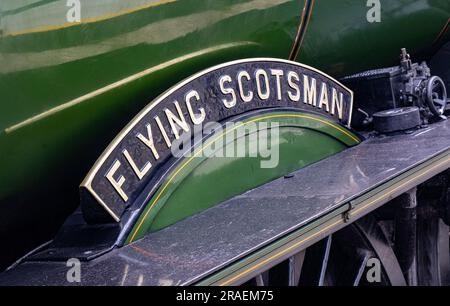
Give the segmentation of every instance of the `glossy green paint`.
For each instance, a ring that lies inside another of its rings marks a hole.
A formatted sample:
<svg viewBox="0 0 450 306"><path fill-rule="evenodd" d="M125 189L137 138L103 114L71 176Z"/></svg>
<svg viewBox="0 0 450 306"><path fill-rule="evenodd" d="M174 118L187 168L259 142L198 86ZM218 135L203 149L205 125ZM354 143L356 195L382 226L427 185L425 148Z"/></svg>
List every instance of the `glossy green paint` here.
<svg viewBox="0 0 450 306"><path fill-rule="evenodd" d="M166 178L149 202L127 238L128 243L140 238L148 232L158 230L191 215L204 210L232 197L341 151L350 146L358 144L359 138L348 130L334 123L317 116L295 112L275 112L248 118L237 126L247 128L250 132L241 139L230 129L226 130L221 134L205 141L203 146L198 148L193 156L184 158L174 170ZM258 137L268 136L267 143L273 145L268 149L277 147L279 151L274 151L273 161L279 160L270 168L261 168L261 161L272 159L260 155L252 157L249 153L250 147L258 148ZM238 143L245 144L246 151L243 157L222 157L222 153L236 148ZM267 131L261 134L261 130L257 130L257 123L266 122L268 127L275 122L279 127L279 137ZM208 150L208 157L201 153ZM235 137L227 137L222 135L230 135ZM219 156L211 152L219 152ZM270 139L275 136L273 143Z"/></svg>
<svg viewBox="0 0 450 306"><path fill-rule="evenodd" d="M101 21L56 30L13 36L7 35L0 39L0 87L2 106L0 117L0 201L19 196L25 190L36 189L56 198L55 191L60 191L67 196L68 192L76 190L83 177L107 144L138 111L155 97L174 84L195 72L218 63L238 58L260 55L283 57L288 53L297 27L300 2L283 0L245 1L203 1L183 0L157 6ZM35 4L36 17L46 19L45 4L52 4L56 1L44 1L42 5ZM67 12L64 4L61 8L61 14ZM98 6L99 17L103 6Z"/></svg>
<svg viewBox="0 0 450 306"><path fill-rule="evenodd" d="M446 0L420 1L398 0L381 1L381 22L368 23L366 16L370 7L366 6L367 1L348 1L316 0L306 36L296 60L324 71L335 77L339 77L370 69L398 65L398 55L400 49L406 47L414 61L425 60L445 41L449 41L450 37L449 32L438 41L434 41L450 17L450 1Z"/></svg>
<svg viewBox="0 0 450 306"><path fill-rule="evenodd" d="M159 94L186 77L205 68L227 61L247 57L271 57L288 58L299 26L304 0L179 0L166 3L147 0L81 0L81 24L68 24L66 18L69 9L65 0L0 0L0 207L10 213L0 216L0 239L6 244L16 239L11 232L19 236L31 227L51 227L54 231L68 213L78 205L78 184L110 141L135 114ZM412 53L431 54L450 36L446 35L436 44L432 42L450 17L450 1L395 0L382 2L382 23L370 25L365 18L367 12L366 1L354 0L316 0L311 20L297 60L320 69L336 77L364 69L395 64L399 47L407 47Z"/></svg>
<svg viewBox="0 0 450 306"><path fill-rule="evenodd" d="M69 9L64 0L3 0L0 5L0 87L2 106L0 116L0 201L16 196L23 191L48 189L46 195L63 181L64 193L74 190L95 159L110 140L133 115L156 96L183 78L209 66L237 58L263 56L288 58L300 21L304 0L183 0L167 2L135 0L81 1L81 24L68 24L66 18ZM368 23L366 19L367 8L364 0L335 1L317 0L315 4L310 23L297 60L337 76L369 68L393 64L400 47L406 46L414 53L428 49L450 15L450 3L445 0L426 1L408 0L383 2L381 23Z"/></svg>

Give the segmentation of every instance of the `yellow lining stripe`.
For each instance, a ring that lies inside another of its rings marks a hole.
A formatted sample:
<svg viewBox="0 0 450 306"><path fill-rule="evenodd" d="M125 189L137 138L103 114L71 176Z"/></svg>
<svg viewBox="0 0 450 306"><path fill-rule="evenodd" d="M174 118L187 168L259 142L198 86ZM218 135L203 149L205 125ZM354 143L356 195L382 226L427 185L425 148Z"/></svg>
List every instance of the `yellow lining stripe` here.
<svg viewBox="0 0 450 306"><path fill-rule="evenodd" d="M242 272L230 279L218 285L225 286L240 278L242 276L251 272L255 270L259 267L279 257L302 244L307 241L310 240L318 235L339 224L344 222L343 220L339 220L329 225L321 230L310 236L298 242L286 249L266 259L246 270ZM376 202L391 195L396 191L414 180L423 176L427 174L433 170L450 161L450 157L448 156L442 161L421 174L410 179L391 190L389 192L382 195L362 206L357 208L352 212L350 212L350 215L354 215L370 206Z"/></svg>
<svg viewBox="0 0 450 306"><path fill-rule="evenodd" d="M439 42L442 37L444 37L449 27L450 23L450 18L448 18L447 22L446 22L441 30L437 36L434 40L432 44L433 45L434 45Z"/></svg>
<svg viewBox="0 0 450 306"><path fill-rule="evenodd" d="M178 174L182 170L196 157L207 147L218 139L240 127L246 124L266 119L278 118L289 117L310 119L311 120L320 122L329 126L341 132L349 137L358 144L361 141L343 129L325 120L319 118L313 117L307 115L293 114L279 114L277 115L273 115L265 116L258 118L254 119L236 126L232 129L228 130L225 134L220 135L216 137L203 147L185 162L170 178L163 188L159 193L141 220L128 243L132 243L139 230L143 224L149 213L162 195L168 186Z"/></svg>
<svg viewBox="0 0 450 306"><path fill-rule="evenodd" d="M360 207L357 208L356 207L354 211L350 213L351 215L355 215L362 210L376 202L391 195L393 193L400 189L414 180L423 176L427 174L431 171L450 161L450 157L448 155L444 160L435 165L426 171L410 179L391 190L389 193L384 194L379 197Z"/></svg>
<svg viewBox="0 0 450 306"><path fill-rule="evenodd" d="M138 11L157 6L177 1L178 0L163 0L151 3L132 8L124 10L114 13L104 15L97 17L82 19L82 22L76 22L70 23L68 22L61 25L40 26L40 27L33 28L26 30L8 33L5 35L6 37L11 36L16 36L34 33L52 31L80 25L93 23L125 15L137 12Z"/></svg>
<svg viewBox="0 0 450 306"><path fill-rule="evenodd" d="M301 22L299 26L297 34L289 56L289 60L295 61L301 48L304 38L306 34L311 17L315 2L315 0L312 0L311 3L307 2L311 0L305 0L305 3L303 8ZM307 10L308 3L310 6L309 10Z"/></svg>
<svg viewBox="0 0 450 306"><path fill-rule="evenodd" d="M310 236L298 242L286 249L262 261L256 265L247 270L244 271L232 278L218 285L221 286L225 286L231 283L242 276L254 270L263 265L284 254L289 252L290 250L294 249L305 242L321 234L331 228L334 227L339 224L345 222L340 220L339 220L327 226L321 230Z"/></svg>
<svg viewBox="0 0 450 306"><path fill-rule="evenodd" d="M24 120L9 127L4 130L6 134L11 133L19 129L39 121L66 109L87 101L115 89L149 75L185 61L210 53L222 50L229 48L233 48L241 46L247 46L254 45L254 43L244 41L242 42L224 44L207 48L184 55L151 67L143 71L138 72L125 78L88 93L72 100L59 105Z"/></svg>
<svg viewBox="0 0 450 306"><path fill-rule="evenodd" d="M213 71L216 71L222 68L244 63L255 63L263 61L277 62L289 64L317 73L334 82L340 86L350 94L349 121L346 126L350 127L351 123L353 104L353 92L348 88L337 80L323 72L310 66L296 62L277 58L263 58L251 58L236 60L211 67L205 70L201 71L182 81L162 94L138 113L113 140L103 152L97 160L89 172L80 185L88 190L98 202L117 222L121 219L112 212L99 196L93 189L91 185L93 179L110 154L139 121L143 119L146 115L166 98L185 85L192 81Z"/></svg>

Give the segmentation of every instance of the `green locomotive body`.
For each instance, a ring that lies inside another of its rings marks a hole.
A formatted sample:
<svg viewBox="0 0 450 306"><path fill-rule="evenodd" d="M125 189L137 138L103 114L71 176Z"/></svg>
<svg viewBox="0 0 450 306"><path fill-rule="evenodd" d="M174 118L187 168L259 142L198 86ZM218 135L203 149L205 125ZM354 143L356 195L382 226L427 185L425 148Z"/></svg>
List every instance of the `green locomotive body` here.
<svg viewBox="0 0 450 306"><path fill-rule="evenodd" d="M0 240L12 248L1 255L1 269L40 243L53 237L64 221L80 204L78 187L109 143L136 114L176 84L194 74L225 62L250 58L275 58L295 61L321 71L336 79L367 70L397 65L396 53L405 46L415 60L427 60L433 73L441 75L447 89L450 89L450 70L446 67L449 41L450 3L446 0L425 1L403 0L382 2L380 20L370 20L373 7L365 1L289 0L126 0L91 0L87 1L39 0L3 0L0 4L0 89L2 110L0 116L0 206L5 212L0 218ZM281 164L272 170L256 170L255 160L244 158L226 161L212 158L200 161L181 178L173 182L163 175L171 194L160 192L164 203L149 214L152 205L139 207L139 215L130 217L133 223L123 240L127 244L231 198L354 146L364 138L349 127L329 122L318 125L305 118L292 119L288 116L281 120ZM249 120L257 120L261 114L249 114ZM98 222L97 213L96 207L92 223ZM182 203L193 203L188 209ZM182 112L188 113L185 104ZM269 82L277 82L275 76Z"/></svg>

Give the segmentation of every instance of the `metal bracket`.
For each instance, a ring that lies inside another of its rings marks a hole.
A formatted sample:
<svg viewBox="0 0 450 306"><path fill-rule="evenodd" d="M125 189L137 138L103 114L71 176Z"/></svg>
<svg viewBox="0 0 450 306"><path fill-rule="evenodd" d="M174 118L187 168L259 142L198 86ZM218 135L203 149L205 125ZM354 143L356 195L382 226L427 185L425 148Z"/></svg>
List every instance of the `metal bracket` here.
<svg viewBox="0 0 450 306"><path fill-rule="evenodd" d="M346 204L350 207L348 207L348 210L343 213L343 218L345 223L349 223L351 218L351 212L355 207L355 203L352 201L351 201Z"/></svg>

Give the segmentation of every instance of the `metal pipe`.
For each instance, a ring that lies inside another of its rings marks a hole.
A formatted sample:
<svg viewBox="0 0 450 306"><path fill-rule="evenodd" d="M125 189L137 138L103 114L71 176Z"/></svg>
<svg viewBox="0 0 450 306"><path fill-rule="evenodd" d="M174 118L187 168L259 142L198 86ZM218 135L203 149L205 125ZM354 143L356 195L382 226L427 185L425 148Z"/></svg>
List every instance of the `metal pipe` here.
<svg viewBox="0 0 450 306"><path fill-rule="evenodd" d="M409 286L415 286L418 284L417 277L417 201L416 193L418 188L414 188L401 195L394 201L398 203L395 219L395 252L406 281Z"/></svg>

